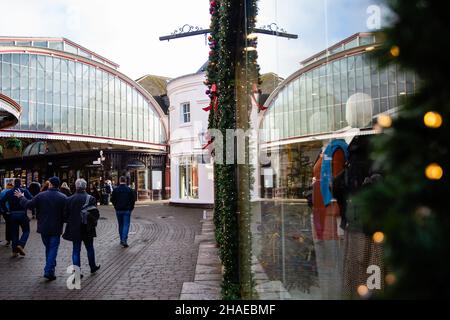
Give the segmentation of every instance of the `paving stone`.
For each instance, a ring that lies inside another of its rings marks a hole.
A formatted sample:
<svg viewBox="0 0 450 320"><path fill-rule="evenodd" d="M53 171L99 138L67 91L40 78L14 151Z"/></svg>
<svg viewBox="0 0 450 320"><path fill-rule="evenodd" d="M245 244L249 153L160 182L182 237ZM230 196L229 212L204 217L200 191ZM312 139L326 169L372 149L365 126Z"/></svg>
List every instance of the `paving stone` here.
<svg viewBox="0 0 450 320"><path fill-rule="evenodd" d="M129 240L130 248L124 249L119 244L116 219L113 207L100 206L101 216L107 219L100 219L97 231L98 236L95 240L95 246L97 263L101 264L101 269L94 275L90 275L85 249L81 253L82 271L85 275L81 283L81 290L69 290L66 285L67 276L66 269L71 263L71 243L62 239L58 254L56 272L57 279L49 284L42 278L45 252L40 236L36 232L36 220L31 220L31 234L25 249L27 253L26 258L10 259L11 249L0 245L0 299L87 299L91 300L132 299L146 300L167 299L179 299L183 283L193 281L198 257L198 246L194 241L202 226L200 222L204 211L200 209L175 207L159 203L136 207L132 214L131 226ZM4 224L0 224L0 239L4 239ZM160 216L170 216L172 219L161 219Z"/></svg>
<svg viewBox="0 0 450 320"><path fill-rule="evenodd" d="M223 275L215 273L217 274L196 274L194 280L195 281L208 280L208 281L212 280L216 280L220 281L222 280L222 276Z"/></svg>
<svg viewBox="0 0 450 320"><path fill-rule="evenodd" d="M220 288L215 286L207 285L202 283L194 282L187 282L183 284L182 293L183 294L191 294L201 292L212 294L216 294L216 295L220 294Z"/></svg>
<svg viewBox="0 0 450 320"><path fill-rule="evenodd" d="M197 265L196 270L195 269L196 274L221 274L221 269L219 265L208 266L206 265Z"/></svg>

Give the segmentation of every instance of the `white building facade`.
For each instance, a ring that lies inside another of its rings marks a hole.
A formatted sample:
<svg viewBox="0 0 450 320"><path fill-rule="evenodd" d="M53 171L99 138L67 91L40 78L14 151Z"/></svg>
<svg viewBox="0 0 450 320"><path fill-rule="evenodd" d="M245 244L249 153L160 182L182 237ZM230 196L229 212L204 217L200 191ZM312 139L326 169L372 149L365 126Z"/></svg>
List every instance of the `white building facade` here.
<svg viewBox="0 0 450 320"><path fill-rule="evenodd" d="M209 112L205 112L203 108L208 106L210 101L205 92L207 88L204 84L206 73L201 69L198 73L182 76L170 81L167 86L167 93L170 101L169 116L170 140L169 138L170 154L171 194L170 202L173 204L205 206L212 206L214 202L213 167L211 157L208 150L203 150L201 146L206 143L204 136L207 132Z"/></svg>

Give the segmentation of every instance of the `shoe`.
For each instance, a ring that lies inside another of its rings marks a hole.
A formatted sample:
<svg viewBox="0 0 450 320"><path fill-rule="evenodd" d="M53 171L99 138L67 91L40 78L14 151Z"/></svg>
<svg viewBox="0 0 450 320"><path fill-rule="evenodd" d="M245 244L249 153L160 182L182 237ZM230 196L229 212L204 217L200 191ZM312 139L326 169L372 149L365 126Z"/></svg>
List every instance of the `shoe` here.
<svg viewBox="0 0 450 320"><path fill-rule="evenodd" d="M93 268L91 268L91 274L93 274L97 272L100 268L100 265L98 265Z"/></svg>
<svg viewBox="0 0 450 320"><path fill-rule="evenodd" d="M127 248L130 246L125 242L122 243L123 248Z"/></svg>
<svg viewBox="0 0 450 320"><path fill-rule="evenodd" d="M12 253L12 258L15 258L19 256L19 253L15 252Z"/></svg>
<svg viewBox="0 0 450 320"><path fill-rule="evenodd" d="M52 281L56 280L56 276L54 275L44 275L44 279L45 277L48 281Z"/></svg>
<svg viewBox="0 0 450 320"><path fill-rule="evenodd" d="M26 254L23 247L19 245L16 247L17 252L22 256L25 256Z"/></svg>

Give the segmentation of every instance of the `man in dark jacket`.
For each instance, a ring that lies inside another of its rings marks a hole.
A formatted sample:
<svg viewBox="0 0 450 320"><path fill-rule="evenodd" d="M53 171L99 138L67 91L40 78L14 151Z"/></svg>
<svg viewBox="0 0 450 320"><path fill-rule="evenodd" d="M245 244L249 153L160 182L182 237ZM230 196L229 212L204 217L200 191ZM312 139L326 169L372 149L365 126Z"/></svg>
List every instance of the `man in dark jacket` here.
<svg viewBox="0 0 450 320"><path fill-rule="evenodd" d="M55 274L56 261L58 250L60 243L60 237L62 233L64 220L64 210L67 199L67 197L58 190L61 181L56 177L49 178L49 189L36 195L32 200L25 199L23 193L18 191L15 192L15 196L20 199L20 204L23 208L28 209L37 208L37 232L41 234L41 237L46 249L46 264L44 270L44 277L51 281L56 279Z"/></svg>
<svg viewBox="0 0 450 320"><path fill-rule="evenodd" d="M82 242L84 243L87 253L89 265L90 265L91 273L95 273L100 267L100 265L96 265L95 258L94 244L93 241L96 236L96 224L100 214L96 208L96 198L86 193L87 184L84 179L77 179L75 183L76 189L76 193L68 198L65 210L65 220L67 223L65 231L63 235L64 239L73 242L72 260L73 264L81 268L81 260L80 255ZM86 207L84 206L95 208L89 214L86 219L86 221L82 221L81 211Z"/></svg>
<svg viewBox="0 0 450 320"><path fill-rule="evenodd" d="M6 242L5 246L9 246L11 242L11 231L10 224L11 226L10 219L10 214L8 209L8 211L4 211L2 207L0 205L0 210L5 221L5 238ZM0 201L1 201L8 191L12 189L14 187L13 182L8 182L5 188L5 189L0 192Z"/></svg>
<svg viewBox="0 0 450 320"><path fill-rule="evenodd" d="M125 248L129 247L127 242L130 223L131 213L134 208L135 202L135 196L133 190L126 185L126 177L122 176L119 178L120 185L112 191L111 201L115 209L118 222L118 226L120 239L120 244Z"/></svg>
<svg viewBox="0 0 450 320"><path fill-rule="evenodd" d="M28 199L32 198L31 194L25 189L21 189L21 179L17 177L14 181L14 187L6 192L5 196L1 200L0 205L4 213L5 212L9 211L10 215L10 231L12 246L12 256L16 258L19 254L25 257L25 253L24 249L30 233L30 221L27 215L26 209L21 206L19 202L19 199L14 196L15 192L19 192ZM22 230L22 234L19 240L19 226Z"/></svg>

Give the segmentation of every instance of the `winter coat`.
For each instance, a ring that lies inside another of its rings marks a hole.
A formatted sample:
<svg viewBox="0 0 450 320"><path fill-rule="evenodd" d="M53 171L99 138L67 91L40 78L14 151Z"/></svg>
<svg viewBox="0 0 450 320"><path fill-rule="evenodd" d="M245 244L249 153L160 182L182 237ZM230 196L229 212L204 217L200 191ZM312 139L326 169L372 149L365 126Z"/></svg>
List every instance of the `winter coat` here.
<svg viewBox="0 0 450 320"><path fill-rule="evenodd" d="M82 224L81 215L81 210L84 205L86 201L86 197L88 196L87 192L76 192L75 194L68 198L66 205L65 212L65 221L67 224L63 236L64 240L73 241L89 240L97 236L95 227L88 227L93 224ZM89 204L90 205L96 206L96 201L95 197L91 196ZM97 215L96 219L100 218L97 210Z"/></svg>
<svg viewBox="0 0 450 320"><path fill-rule="evenodd" d="M135 201L135 196L133 190L124 184L121 184L113 190L111 198L111 202L112 202L116 211L131 211L134 209Z"/></svg>
<svg viewBox="0 0 450 320"><path fill-rule="evenodd" d="M6 193L0 202L0 205L4 213L5 212L7 211L12 212L27 212L24 208L20 203L20 199L18 198L14 195L15 191L19 191L23 193L26 199L32 199L32 195L30 194L28 190L20 188L14 187L6 192Z"/></svg>
<svg viewBox="0 0 450 320"><path fill-rule="evenodd" d="M37 220L37 232L43 235L54 236L58 236L62 234L63 227L64 209L66 204L67 198L64 194L60 193L57 189L52 188L40 193L30 200L27 200L25 196L20 199L20 204L23 208L30 209L36 208L37 214L36 216Z"/></svg>

